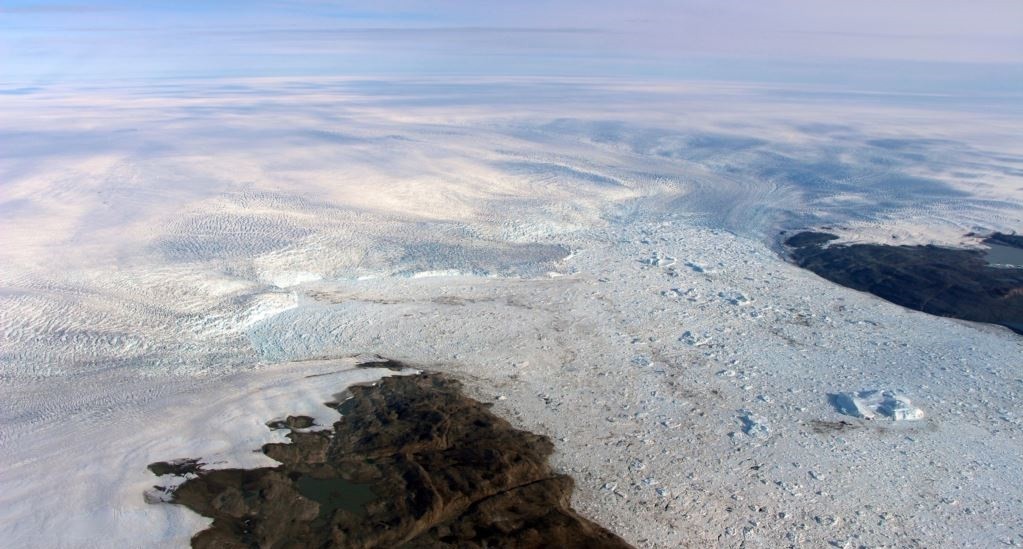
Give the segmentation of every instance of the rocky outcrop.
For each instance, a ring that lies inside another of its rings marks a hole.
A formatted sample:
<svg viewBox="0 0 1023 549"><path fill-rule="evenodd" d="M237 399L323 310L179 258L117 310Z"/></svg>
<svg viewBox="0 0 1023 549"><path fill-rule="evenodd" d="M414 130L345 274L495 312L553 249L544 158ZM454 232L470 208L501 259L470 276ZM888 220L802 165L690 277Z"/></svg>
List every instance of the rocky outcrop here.
<svg viewBox="0 0 1023 549"><path fill-rule="evenodd" d="M174 491L172 500L214 520L211 527L193 537L193 547L493 547L629 547L622 539L577 514L570 506L573 479L553 472L547 462L554 446L547 438L512 428L510 424L492 414L486 406L462 395L458 382L438 374L387 377L376 385L350 388L352 397L337 405L344 416L330 431L290 432L290 444L267 444L262 451L282 464L274 468L201 471Z"/></svg>
<svg viewBox="0 0 1023 549"><path fill-rule="evenodd" d="M827 244L838 237L827 233L803 232L785 239L793 260L800 266L838 284L870 293L902 306L935 315L1003 325L1023 335L1023 268L1001 268L988 265L982 250L949 248L930 245L921 246L872 244ZM1023 248L1023 237L996 233L984 239L984 243Z"/></svg>

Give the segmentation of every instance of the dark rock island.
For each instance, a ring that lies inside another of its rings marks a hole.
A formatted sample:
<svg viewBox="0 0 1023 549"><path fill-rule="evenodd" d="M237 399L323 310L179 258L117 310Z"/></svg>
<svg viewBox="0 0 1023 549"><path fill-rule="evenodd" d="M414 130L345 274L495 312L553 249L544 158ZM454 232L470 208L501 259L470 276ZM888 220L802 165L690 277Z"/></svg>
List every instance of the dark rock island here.
<svg viewBox="0 0 1023 549"><path fill-rule="evenodd" d="M828 244L839 237L828 233L807 231L799 233L784 240L793 260L800 266L838 284L870 293L902 306L935 315L1003 325L1023 335L1023 265L991 261L993 257L1006 258L1023 257L1023 237L996 233L982 240L992 250L961 249L927 245Z"/></svg>
<svg viewBox="0 0 1023 549"><path fill-rule="evenodd" d="M375 385L349 388L352 398L333 404L344 416L331 430L304 432L298 430L309 423L301 416L272 424L271 428L291 428L289 444L265 444L263 452L282 464L274 468L205 470L194 468L195 459L151 465L157 474L185 466L191 477L172 493L172 500L214 520L211 527L192 538L192 547L209 548L271 547L278 548L335 547L559 547L616 548L629 547L621 538L577 514L570 506L573 479L552 471L547 461L554 447L548 438L519 430L492 414L486 406L462 395L458 382L438 374L387 377Z"/></svg>

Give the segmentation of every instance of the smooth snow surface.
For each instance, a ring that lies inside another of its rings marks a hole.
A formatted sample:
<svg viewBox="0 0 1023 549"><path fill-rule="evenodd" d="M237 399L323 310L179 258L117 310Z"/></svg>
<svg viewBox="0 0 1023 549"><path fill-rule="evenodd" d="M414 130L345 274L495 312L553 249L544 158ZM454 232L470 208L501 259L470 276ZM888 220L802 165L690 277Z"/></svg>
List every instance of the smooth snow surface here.
<svg viewBox="0 0 1023 549"><path fill-rule="evenodd" d="M357 369L352 359L276 365L265 370L233 374L216 380L198 380L169 387L163 395L154 395L142 406L127 408L108 424L79 415L55 419L51 424L34 429L34 433L18 440L20 461L7 462L0 476L4 489L0 497L4 525L3 545L11 547L102 547L187 546L191 536L210 522L179 506L146 504L145 499L153 499L154 487L179 484L182 479L155 476L145 468L152 462L199 457L207 469L240 467L249 468L277 465L259 449L268 442L288 442L283 431L270 431L265 422L289 415L313 416L317 426L328 427L341 416L325 405L349 385L376 381L394 371L377 368ZM114 384L106 390L112 402L120 391L131 391L134 387Z"/></svg>
<svg viewBox="0 0 1023 549"><path fill-rule="evenodd" d="M145 504L144 492L161 481L144 468L150 462L192 457L222 466L267 464L253 449L276 436L264 422L298 412L328 423L325 392L392 372L353 369L345 357L370 352L449 372L506 419L556 441L555 465L576 479L575 507L640 546L994 546L1023 544L1023 339L1004 329L929 316L835 285L785 262L776 251L778 230L826 226L847 240L970 243L964 233L1023 229L1023 154L1019 116L941 98L869 97L719 85L639 85L522 79L486 81L260 80L74 90L52 88L3 97L0 187L0 545L22 547L181 547L206 521L176 506ZM897 387L927 414L920 421L867 421L839 413L828 396L857 389Z"/></svg>

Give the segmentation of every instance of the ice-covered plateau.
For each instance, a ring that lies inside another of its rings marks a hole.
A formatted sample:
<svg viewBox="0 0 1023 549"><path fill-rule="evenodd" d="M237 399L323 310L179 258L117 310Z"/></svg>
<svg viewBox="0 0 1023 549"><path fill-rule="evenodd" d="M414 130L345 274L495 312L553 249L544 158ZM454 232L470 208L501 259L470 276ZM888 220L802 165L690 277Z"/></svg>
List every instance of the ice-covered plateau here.
<svg viewBox="0 0 1023 549"><path fill-rule="evenodd" d="M383 99L353 82L242 81L196 94L141 87L109 92L51 89L4 99L0 114L17 139L3 139L0 266L0 541L12 547L180 547L208 521L177 506L146 504L144 495L158 480L145 465L175 457L201 458L212 467L263 466L270 460L254 449L283 435L266 428L266 421L303 413L329 424L328 392L394 372L353 368L357 353L374 353L458 377L469 393L517 426L555 441L554 467L576 478L575 509L641 547L718 546L1010 546L1023 544L1022 338L1002 328L928 316L828 282L783 260L773 239L779 229L827 226L847 240L959 243L966 232L1020 229L1023 155L1016 119L954 105L935 112L845 98L814 101L697 86L618 89L604 82L573 83L572 102L523 103L535 82L497 82L487 104L412 82ZM873 421L843 413L832 396L845 394L857 410L926 413L916 421ZM628 114L606 99L628 96Z"/></svg>

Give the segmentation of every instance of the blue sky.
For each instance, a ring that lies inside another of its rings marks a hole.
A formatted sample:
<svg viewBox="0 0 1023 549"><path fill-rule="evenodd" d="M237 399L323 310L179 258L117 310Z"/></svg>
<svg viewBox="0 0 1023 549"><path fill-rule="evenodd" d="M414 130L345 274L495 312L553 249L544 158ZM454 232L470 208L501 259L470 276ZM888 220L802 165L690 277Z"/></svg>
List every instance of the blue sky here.
<svg viewBox="0 0 1023 549"><path fill-rule="evenodd" d="M133 79L287 76L589 76L619 78L704 79L818 85L886 91L1014 93L1023 74L1023 2L1012 0L909 0L893 1L778 0L770 1L704 0L611 2L602 0L495 2L440 0L425 2L383 0L371 2L296 1L148 2L109 1L48 3L7 0L0 7L0 60L4 85L42 85L67 82Z"/></svg>

